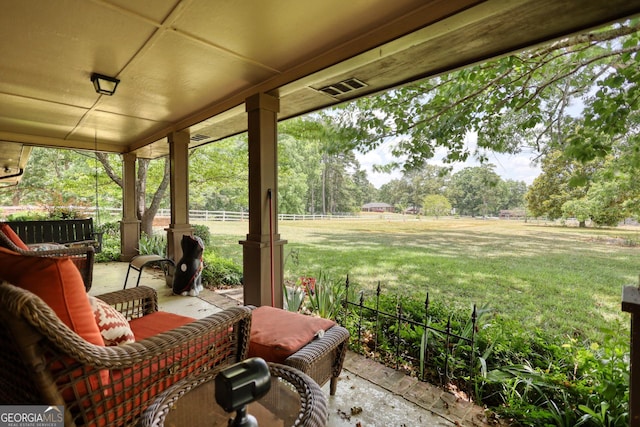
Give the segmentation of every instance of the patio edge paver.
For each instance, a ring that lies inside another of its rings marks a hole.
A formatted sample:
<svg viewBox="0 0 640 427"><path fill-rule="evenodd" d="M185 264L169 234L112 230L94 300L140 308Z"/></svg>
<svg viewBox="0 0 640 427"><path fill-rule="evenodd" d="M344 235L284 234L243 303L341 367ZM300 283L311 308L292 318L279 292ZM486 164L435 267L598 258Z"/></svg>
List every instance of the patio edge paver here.
<svg viewBox="0 0 640 427"><path fill-rule="evenodd" d="M343 369L361 377L394 394L399 396L416 405L457 425L464 426L481 427L490 426L484 408L466 400L457 397L453 394L434 385L427 383L383 365L362 355L348 351Z"/></svg>

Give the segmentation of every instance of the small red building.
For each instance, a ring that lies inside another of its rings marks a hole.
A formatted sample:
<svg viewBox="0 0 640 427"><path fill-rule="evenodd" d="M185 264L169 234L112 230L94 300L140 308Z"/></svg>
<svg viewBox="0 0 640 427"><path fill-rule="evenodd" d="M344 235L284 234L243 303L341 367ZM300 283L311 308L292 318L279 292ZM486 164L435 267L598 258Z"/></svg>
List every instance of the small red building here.
<svg viewBox="0 0 640 427"><path fill-rule="evenodd" d="M362 211L365 212L388 212L392 213L395 210L393 206L389 204L385 203L377 202L371 202L373 203L368 203L363 205L362 207Z"/></svg>

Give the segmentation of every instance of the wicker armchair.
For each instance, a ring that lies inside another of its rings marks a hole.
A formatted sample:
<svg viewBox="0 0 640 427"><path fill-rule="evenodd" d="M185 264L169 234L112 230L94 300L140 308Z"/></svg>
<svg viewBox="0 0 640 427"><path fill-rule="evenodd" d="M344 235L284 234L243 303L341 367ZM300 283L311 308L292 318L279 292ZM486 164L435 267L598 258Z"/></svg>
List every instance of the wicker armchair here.
<svg viewBox="0 0 640 427"><path fill-rule="evenodd" d="M0 374L0 401L4 404L32 404L65 405L65 426L89 425L108 426L134 425L139 423L143 412L157 395L181 379L207 371L236 363L246 358L252 311L245 307L234 307L174 329L125 345L109 347L93 345L69 329L39 297L23 289L3 282L0 289L0 356L3 367ZM157 311L157 293L151 288L141 286L98 296L124 314L127 319L140 319Z"/></svg>
<svg viewBox="0 0 640 427"><path fill-rule="evenodd" d="M0 230L0 246L1 246L23 255L43 257L69 257L76 266L80 272L87 292L91 289L93 276L93 270L95 255L95 250L93 246L69 248L62 248L50 250L36 251L25 250L20 248Z"/></svg>

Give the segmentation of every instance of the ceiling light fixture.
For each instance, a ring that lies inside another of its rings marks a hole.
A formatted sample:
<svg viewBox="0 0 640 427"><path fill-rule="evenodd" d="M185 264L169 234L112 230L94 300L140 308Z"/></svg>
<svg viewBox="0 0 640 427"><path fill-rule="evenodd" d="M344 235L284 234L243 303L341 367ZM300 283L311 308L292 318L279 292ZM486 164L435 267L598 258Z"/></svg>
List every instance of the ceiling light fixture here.
<svg viewBox="0 0 640 427"><path fill-rule="evenodd" d="M110 96L114 94L120 80L115 78L96 73L92 73L91 80L97 93L106 95Z"/></svg>

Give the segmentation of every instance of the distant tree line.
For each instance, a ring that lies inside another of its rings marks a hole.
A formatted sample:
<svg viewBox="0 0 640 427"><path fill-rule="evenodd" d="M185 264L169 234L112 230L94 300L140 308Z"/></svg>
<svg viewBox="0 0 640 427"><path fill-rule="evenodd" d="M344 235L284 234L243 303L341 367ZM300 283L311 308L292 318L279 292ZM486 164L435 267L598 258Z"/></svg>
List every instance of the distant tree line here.
<svg viewBox="0 0 640 427"><path fill-rule="evenodd" d="M378 192L379 201L391 204L403 211L407 209L433 216L441 216L454 209L456 214L468 216L497 216L500 210L524 207L527 188L526 183L522 181L504 180L494 171L494 166L490 164L474 167L469 167L452 174L448 168L425 164L422 168L403 173L402 177L383 185Z"/></svg>
<svg viewBox="0 0 640 427"><path fill-rule="evenodd" d="M353 152L346 153L333 149L329 131L312 118L293 120L282 124L279 139L279 194L280 212L296 214L313 213L332 214L358 212L367 202L384 202L392 205L400 212L410 208L428 215L440 216L449 214L453 210L462 215L496 215L500 210L524 206L525 182L503 181L494 171L491 165L464 169L452 175L447 168L427 164L408 172L377 189L372 185ZM96 154L69 150L34 148L21 184L0 192L0 203L10 205L78 206L121 207L121 161L119 155ZM242 135L192 150L190 157L190 209L241 211L247 209L247 137ZM150 233L153 217L159 208L169 208L166 158L152 160L138 159L137 187L141 195L138 200L138 215L145 225L142 230Z"/></svg>

